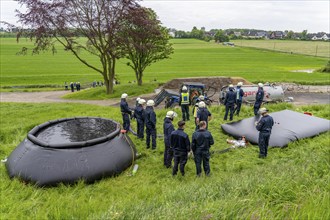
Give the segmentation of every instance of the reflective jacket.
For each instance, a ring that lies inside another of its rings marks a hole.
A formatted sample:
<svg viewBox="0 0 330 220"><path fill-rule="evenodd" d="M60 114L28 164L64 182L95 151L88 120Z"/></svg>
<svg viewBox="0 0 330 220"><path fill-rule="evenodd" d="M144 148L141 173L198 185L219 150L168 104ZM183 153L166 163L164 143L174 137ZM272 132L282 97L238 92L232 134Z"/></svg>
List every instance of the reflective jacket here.
<svg viewBox="0 0 330 220"><path fill-rule="evenodd" d="M242 97L244 96L244 92L242 88L241 87L237 87L236 90L236 100L241 101L242 101Z"/></svg>
<svg viewBox="0 0 330 220"><path fill-rule="evenodd" d="M189 105L190 104L189 97L189 93L181 93L179 103L181 105Z"/></svg>

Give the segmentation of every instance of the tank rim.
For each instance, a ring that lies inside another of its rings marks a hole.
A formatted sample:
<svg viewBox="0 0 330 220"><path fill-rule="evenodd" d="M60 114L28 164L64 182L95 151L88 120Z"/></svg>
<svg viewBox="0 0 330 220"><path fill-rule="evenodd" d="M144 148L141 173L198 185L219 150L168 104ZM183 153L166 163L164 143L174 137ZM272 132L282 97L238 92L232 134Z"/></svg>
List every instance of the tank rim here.
<svg viewBox="0 0 330 220"><path fill-rule="evenodd" d="M48 121L42 124L36 126L28 132L27 137L27 139L31 141L33 143L42 147L49 148L58 148L56 149L65 148L79 148L86 147L94 145L108 141L112 139L116 136L120 134L120 124L117 122L113 120L99 117L73 117L71 118L65 118L54 120ZM35 136L40 130L51 125L56 124L62 122L73 120L77 120L78 119L100 119L104 120L109 121L116 124L116 130L109 134L105 136L85 141L77 142L66 143L56 144L50 144L43 141L39 139Z"/></svg>

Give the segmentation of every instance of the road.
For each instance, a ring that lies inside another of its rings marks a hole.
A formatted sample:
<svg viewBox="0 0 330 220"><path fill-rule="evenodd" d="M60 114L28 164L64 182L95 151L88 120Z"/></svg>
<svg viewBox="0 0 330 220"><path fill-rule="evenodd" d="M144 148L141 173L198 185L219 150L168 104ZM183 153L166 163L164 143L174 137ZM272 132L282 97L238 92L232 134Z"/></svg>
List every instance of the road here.
<svg viewBox="0 0 330 220"><path fill-rule="evenodd" d="M46 92L4 92L0 93L0 102L10 102L33 103L50 103L54 102L71 103L79 103L96 105L105 106L118 106L121 99L117 98L105 100L76 100L66 99L60 98L64 95L70 93L70 91L48 91ZM312 92L307 92L303 91L299 92L291 91L285 93L285 97L293 97L294 99L293 105L302 105L325 104L330 104L330 92L317 92L317 89ZM140 97L147 99L151 98L156 94L145 94ZM128 101L130 105L134 105L136 97L130 97Z"/></svg>

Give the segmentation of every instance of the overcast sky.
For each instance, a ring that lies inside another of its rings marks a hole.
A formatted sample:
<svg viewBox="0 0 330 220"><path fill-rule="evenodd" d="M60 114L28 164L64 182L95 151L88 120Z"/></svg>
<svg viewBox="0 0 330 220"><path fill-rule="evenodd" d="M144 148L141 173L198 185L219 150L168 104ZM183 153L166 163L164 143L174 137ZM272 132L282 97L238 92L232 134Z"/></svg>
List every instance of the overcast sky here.
<svg viewBox="0 0 330 220"><path fill-rule="evenodd" d="M330 0L243 0L217 0L209 1L197 0L193 1L181 0L143 0L140 5L151 8L156 12L164 26L181 30L190 31L195 26L198 28L204 27L208 30L213 29L244 28L268 30L292 30L296 32L301 32L308 29L308 33L323 32L330 33ZM19 5L12 0L0 0L1 4L1 21L6 21L12 23L16 22L14 10L19 9Z"/></svg>

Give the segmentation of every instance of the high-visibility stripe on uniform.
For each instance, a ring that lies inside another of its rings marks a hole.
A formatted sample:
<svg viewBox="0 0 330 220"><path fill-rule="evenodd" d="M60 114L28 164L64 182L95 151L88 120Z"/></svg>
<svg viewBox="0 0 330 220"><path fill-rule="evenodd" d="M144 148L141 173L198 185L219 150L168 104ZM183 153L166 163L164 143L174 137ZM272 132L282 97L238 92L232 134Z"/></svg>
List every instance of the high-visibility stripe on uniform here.
<svg viewBox="0 0 330 220"><path fill-rule="evenodd" d="M189 104L189 93L181 93L181 104Z"/></svg>

